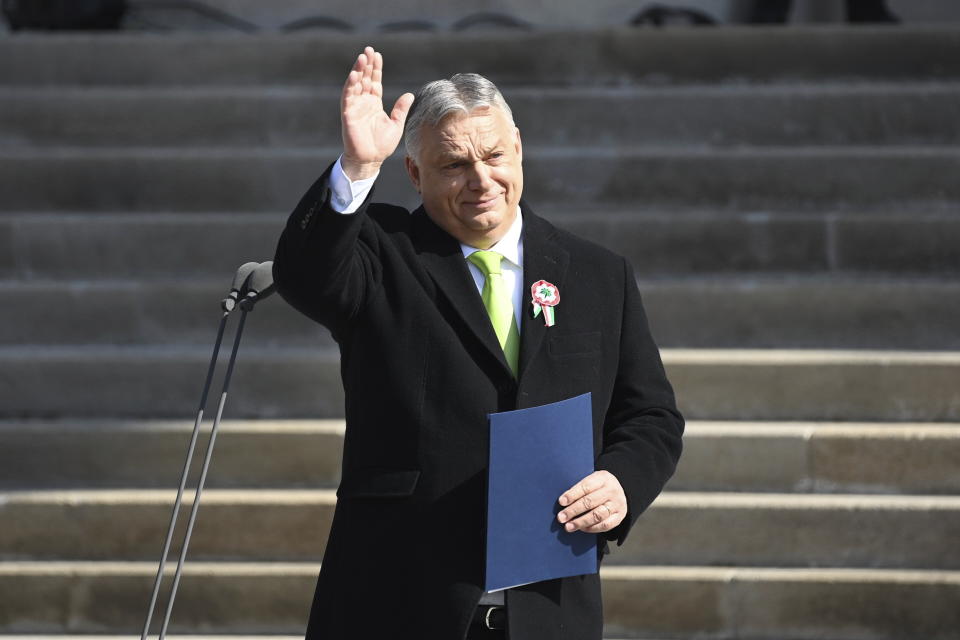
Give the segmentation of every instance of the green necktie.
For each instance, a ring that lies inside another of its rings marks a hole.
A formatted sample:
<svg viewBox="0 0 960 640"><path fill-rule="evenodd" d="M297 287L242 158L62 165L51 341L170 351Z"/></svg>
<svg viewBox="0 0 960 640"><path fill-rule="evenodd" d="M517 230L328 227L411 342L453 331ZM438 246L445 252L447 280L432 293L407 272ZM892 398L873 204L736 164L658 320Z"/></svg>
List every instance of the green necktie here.
<svg viewBox="0 0 960 640"><path fill-rule="evenodd" d="M501 270L502 254L490 251L476 251L467 258L484 273L485 281L481 296L507 361L515 376L517 375L519 348L519 334L511 298L503 281Z"/></svg>

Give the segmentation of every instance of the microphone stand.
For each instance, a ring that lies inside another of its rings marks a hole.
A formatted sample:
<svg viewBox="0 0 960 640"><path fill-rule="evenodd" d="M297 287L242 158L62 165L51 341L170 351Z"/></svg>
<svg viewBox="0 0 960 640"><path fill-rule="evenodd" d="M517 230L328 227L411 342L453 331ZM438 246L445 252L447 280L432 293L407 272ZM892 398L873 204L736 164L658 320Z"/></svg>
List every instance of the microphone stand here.
<svg viewBox="0 0 960 640"><path fill-rule="evenodd" d="M258 301L270 295L274 290L272 271L272 261L262 263L248 262L241 266L236 273L230 293L221 303L223 311L205 381L198 411L164 545L141 638L146 640L163 575L194 451L196 446L199 429L216 365L225 328L229 314L236 307L239 296L243 296L239 303L242 312L234 338L232 349L215 418L206 450L200 478L194 498L159 638L161 640L165 638L190 540L198 511L202 493L210 463L247 315Z"/></svg>

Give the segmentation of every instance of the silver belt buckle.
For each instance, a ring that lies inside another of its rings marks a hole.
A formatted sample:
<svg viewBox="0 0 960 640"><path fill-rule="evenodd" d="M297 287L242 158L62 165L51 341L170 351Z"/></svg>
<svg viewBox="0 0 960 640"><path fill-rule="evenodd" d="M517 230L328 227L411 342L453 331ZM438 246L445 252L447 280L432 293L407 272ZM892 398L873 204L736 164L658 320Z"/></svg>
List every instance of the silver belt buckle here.
<svg viewBox="0 0 960 640"><path fill-rule="evenodd" d="M491 614L495 611L503 610L505 607L493 605L489 607L485 613L484 624L486 629L491 630L497 630L491 626Z"/></svg>

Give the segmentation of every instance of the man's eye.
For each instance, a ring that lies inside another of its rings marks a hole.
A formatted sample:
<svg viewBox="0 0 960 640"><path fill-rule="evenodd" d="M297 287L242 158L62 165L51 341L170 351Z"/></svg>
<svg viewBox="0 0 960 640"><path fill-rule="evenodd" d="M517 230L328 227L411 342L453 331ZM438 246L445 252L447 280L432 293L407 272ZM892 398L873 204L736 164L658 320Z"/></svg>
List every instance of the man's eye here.
<svg viewBox="0 0 960 640"><path fill-rule="evenodd" d="M456 169L461 167L463 163L459 161L458 161L447 164L446 167L448 169Z"/></svg>

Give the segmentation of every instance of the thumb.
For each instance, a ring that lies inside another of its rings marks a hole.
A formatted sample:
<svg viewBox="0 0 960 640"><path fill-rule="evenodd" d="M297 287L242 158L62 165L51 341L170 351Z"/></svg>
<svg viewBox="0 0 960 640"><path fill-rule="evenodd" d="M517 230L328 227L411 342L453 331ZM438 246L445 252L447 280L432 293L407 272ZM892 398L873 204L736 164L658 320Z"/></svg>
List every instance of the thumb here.
<svg viewBox="0 0 960 640"><path fill-rule="evenodd" d="M392 110L390 117L396 123L401 126L404 124L408 113L414 101L414 95L411 93L403 93L397 100Z"/></svg>

